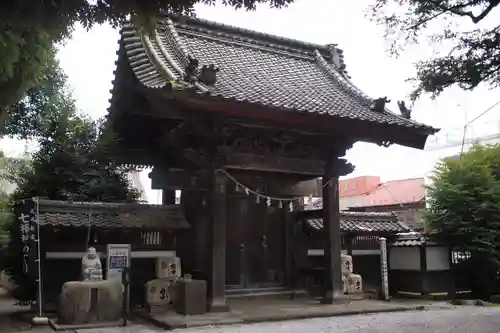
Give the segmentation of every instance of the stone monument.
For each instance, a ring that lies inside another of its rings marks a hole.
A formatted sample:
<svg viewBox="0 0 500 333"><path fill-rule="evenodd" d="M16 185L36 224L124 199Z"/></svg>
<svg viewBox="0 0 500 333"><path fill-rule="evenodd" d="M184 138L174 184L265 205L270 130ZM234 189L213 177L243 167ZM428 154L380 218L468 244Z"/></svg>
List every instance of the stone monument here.
<svg viewBox="0 0 500 333"><path fill-rule="evenodd" d="M148 281L146 284L146 299L150 312L164 312L173 308L172 303L176 297L176 283L181 277L181 265L180 258L172 256L173 257L161 257L156 259L156 279Z"/></svg>
<svg viewBox="0 0 500 333"><path fill-rule="evenodd" d="M184 315L196 315L205 313L207 310L207 305L206 296L207 292L206 281L202 280L193 280L191 274L186 274L182 278L181 269L181 263L180 258L172 256L173 257L166 257L158 258L156 262L156 279L146 282L146 299L148 306L148 311L152 314L165 313L173 310Z"/></svg>
<svg viewBox="0 0 500 333"><path fill-rule="evenodd" d="M102 264L95 248L90 247L82 258L81 262L82 266L82 275L83 281L71 281L67 282L63 285L60 297L58 316L58 324L63 325L70 325L95 324L103 322L114 322L120 320L123 301L123 286L119 280L103 280L102 268Z"/></svg>
<svg viewBox="0 0 500 333"><path fill-rule="evenodd" d="M341 254L342 269L342 273L343 289L345 294L357 296L355 298L363 298L363 292L362 279L361 275L355 274L353 273L353 269L352 256Z"/></svg>

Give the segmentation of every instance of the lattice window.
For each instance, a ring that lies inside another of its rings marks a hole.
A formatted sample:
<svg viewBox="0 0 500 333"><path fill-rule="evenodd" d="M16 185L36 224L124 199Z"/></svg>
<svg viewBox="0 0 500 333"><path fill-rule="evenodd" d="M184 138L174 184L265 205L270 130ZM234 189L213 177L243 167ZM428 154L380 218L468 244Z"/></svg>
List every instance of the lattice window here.
<svg viewBox="0 0 500 333"><path fill-rule="evenodd" d="M353 249L378 249L379 247L379 237L377 236L358 236L352 239L352 243Z"/></svg>
<svg viewBox="0 0 500 333"><path fill-rule="evenodd" d="M161 245L163 242L162 236L160 232L154 231L156 232L141 232L141 238L144 246L145 245Z"/></svg>

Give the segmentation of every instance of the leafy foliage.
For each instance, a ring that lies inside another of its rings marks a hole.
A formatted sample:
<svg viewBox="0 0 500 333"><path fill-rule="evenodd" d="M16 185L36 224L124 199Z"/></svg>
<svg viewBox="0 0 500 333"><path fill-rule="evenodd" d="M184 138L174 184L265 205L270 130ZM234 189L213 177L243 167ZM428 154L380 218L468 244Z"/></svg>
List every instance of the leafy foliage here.
<svg viewBox="0 0 500 333"><path fill-rule="evenodd" d="M428 189L429 208L426 213L426 219L430 228L438 232L435 236L438 240L450 245L456 251L470 254L470 259L466 261L470 274L483 274L473 279L482 290L491 284L497 278L500 267L500 145L493 146L475 146L468 152L463 154L461 160L450 160L444 161L438 166L432 179L433 183ZM488 292L479 291L480 295Z"/></svg>
<svg viewBox="0 0 500 333"><path fill-rule="evenodd" d="M416 86L410 97L415 100L423 93L431 93L434 98L448 87L456 84L463 89L472 90L482 82L489 84L494 87L500 85L500 25L494 24L488 28L476 26L480 23L484 23L494 9L500 4L500 0L377 0L371 8L374 20L386 27L386 37L392 39L391 52L397 54L406 43L417 43L422 40L425 30L436 23L433 28L441 31L430 34L430 41L438 43L450 43L452 47L450 52L425 61L420 61L416 64L417 74L414 79ZM466 20L475 24L476 28L469 30L461 29L457 23L458 19ZM395 2L398 6L393 6Z"/></svg>
<svg viewBox="0 0 500 333"><path fill-rule="evenodd" d="M8 24L0 23L0 30L0 74L0 120L2 124L6 118L6 108L22 99L27 90L36 86L42 78L43 74L45 68L50 67L55 55L55 50L53 46L53 39L45 31L36 28L22 29L12 27ZM0 22L6 22L1 19Z"/></svg>
<svg viewBox="0 0 500 333"><path fill-rule="evenodd" d="M116 164L113 160L113 150L116 142L114 134L104 126L103 120L94 120L78 114L74 101L68 91L65 78L56 63L51 75L46 78L54 81L47 83L45 92L35 91L20 103L18 109L25 113L18 113L10 119L8 129L11 136L35 138L40 148L29 156L29 160L24 163L18 163L15 168L10 168L4 178L18 186L10 199L15 202L25 198L40 197L55 200L94 201L105 202L132 202L137 200L140 193L131 187L127 177L128 169ZM34 301L36 287L35 283L22 273L22 253L19 226L15 218L9 227L10 241L4 265L18 287L12 295L22 302Z"/></svg>
<svg viewBox="0 0 500 333"><path fill-rule="evenodd" d="M6 157L2 151L0 151L0 248L4 245L8 235L9 226L12 220L12 210L10 206L10 193L12 189L8 180L8 174L18 169L20 165L25 164L17 158Z"/></svg>
<svg viewBox="0 0 500 333"><path fill-rule="evenodd" d="M5 0L0 5L0 81L0 125L7 119L6 109L23 98L29 89L35 89L44 77L46 68L50 68L53 62L55 52L54 45L70 35L75 23L80 22L85 28L89 28L96 24L107 22L116 27L128 19L132 19L147 29L151 29L161 12L179 13L193 15L193 7L196 3L215 4L216 0L74 0L70 1L54 0ZM222 5L253 10L258 3L267 3L272 7L283 7L294 0L221 0ZM18 109L14 107L11 111Z"/></svg>
<svg viewBox="0 0 500 333"><path fill-rule="evenodd" d="M44 67L37 84L26 91L22 99L19 100L7 107L4 114L6 118L0 134L21 139L28 139L41 136L45 126L50 123L50 118L58 113L59 100L62 93L68 94L65 84L67 78L61 70L57 62L51 59L49 67Z"/></svg>

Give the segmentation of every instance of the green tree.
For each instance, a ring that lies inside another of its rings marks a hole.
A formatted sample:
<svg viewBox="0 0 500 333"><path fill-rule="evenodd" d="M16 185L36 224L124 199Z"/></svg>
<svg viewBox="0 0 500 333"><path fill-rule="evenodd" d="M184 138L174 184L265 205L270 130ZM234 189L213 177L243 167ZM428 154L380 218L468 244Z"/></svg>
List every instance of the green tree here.
<svg viewBox="0 0 500 333"><path fill-rule="evenodd" d="M458 160L446 160L439 164L432 179L432 184L428 188L428 194L429 206L426 212L426 219L431 230L436 231L435 237L439 241L449 245L454 250L471 256L463 262L464 267L470 275L470 281L477 297L487 298L496 284L500 267L500 144L491 146L475 146Z"/></svg>
<svg viewBox="0 0 500 333"><path fill-rule="evenodd" d="M407 43L418 43L423 41L427 36L430 43L451 45L450 51L427 60L419 61L416 65L417 73L415 78L416 86L410 96L414 100L424 93L431 93L433 97L437 96L445 89L453 85L458 85L461 89L472 90L483 82L496 88L500 83L500 27L491 14L500 3L499 0L377 0L371 8L374 20L386 27L386 37L392 40L391 52L396 55ZM464 28L473 25L472 29Z"/></svg>
<svg viewBox="0 0 500 333"><path fill-rule="evenodd" d="M26 122L24 118L12 118L10 135L35 138L39 147L37 151L31 154L27 163L21 163L7 173L4 178L18 186L10 198L14 202L25 198L38 197L55 200L96 201L103 202L135 202L139 196L138 191L132 188L127 178L128 169L113 162L113 150L116 142L113 133L104 126L103 120L94 120L79 114L65 84L65 77L59 71L60 89L50 92L50 108L46 108L42 116L38 117L37 106L38 99L26 100L27 109L31 120ZM36 294L36 284L22 273L22 252L19 225L14 218L9 228L10 242L4 265L18 287L12 295L22 302L33 301Z"/></svg>
<svg viewBox="0 0 500 333"><path fill-rule="evenodd" d="M7 157L1 150L0 153L0 248L5 244L7 237L9 226L12 219L12 211L10 205L10 193L12 189L11 183L8 179L8 174L12 172L17 169L22 162L16 158Z"/></svg>
<svg viewBox="0 0 500 333"><path fill-rule="evenodd" d="M6 110L13 104L23 99L27 90L35 88L43 81L45 69L50 67L54 61L55 50L54 45L62 41L70 35L75 24L79 21L85 28L89 28L96 24L108 22L115 27L127 20L132 19L149 30L161 12L189 14L194 14L193 7L196 3L215 4L216 0L110 0L106 1L98 0L74 0L70 1L50 0L5 0L0 5L0 73L0 125L7 119ZM254 10L257 3L267 3L273 7L283 7L294 0L221 0L223 5Z"/></svg>

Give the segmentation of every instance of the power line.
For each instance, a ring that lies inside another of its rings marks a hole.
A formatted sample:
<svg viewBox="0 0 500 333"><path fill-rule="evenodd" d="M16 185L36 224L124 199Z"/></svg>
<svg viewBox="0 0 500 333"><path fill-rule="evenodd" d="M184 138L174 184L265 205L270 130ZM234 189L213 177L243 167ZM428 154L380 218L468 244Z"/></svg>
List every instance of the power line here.
<svg viewBox="0 0 500 333"><path fill-rule="evenodd" d="M461 146L460 159L461 159L463 154L465 142L465 140L467 128L469 125L483 116L494 108L498 105L500 104L500 100L498 100L498 101L489 107L477 116L465 124L464 127L462 141Z"/></svg>

